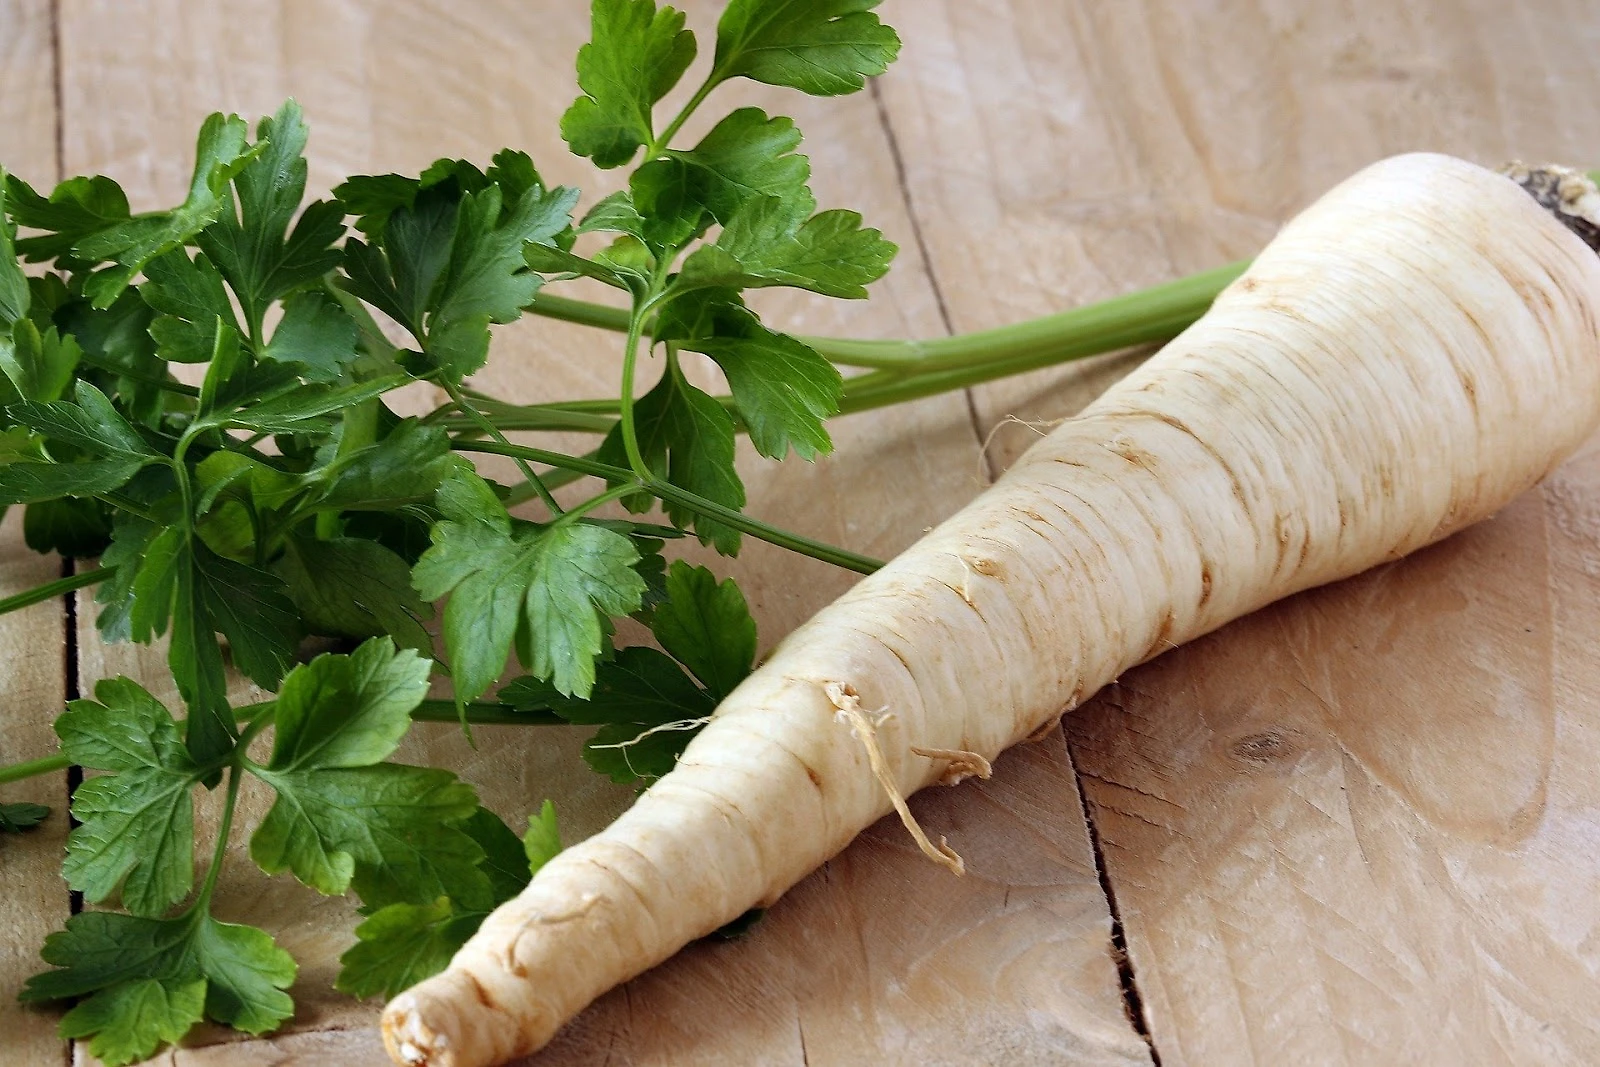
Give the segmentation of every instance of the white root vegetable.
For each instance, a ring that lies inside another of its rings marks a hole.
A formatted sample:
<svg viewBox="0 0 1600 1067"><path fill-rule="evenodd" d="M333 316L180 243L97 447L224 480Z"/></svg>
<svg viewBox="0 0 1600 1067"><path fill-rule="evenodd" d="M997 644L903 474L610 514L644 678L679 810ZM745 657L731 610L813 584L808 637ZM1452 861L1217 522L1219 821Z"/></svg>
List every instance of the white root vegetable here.
<svg viewBox="0 0 1600 1067"><path fill-rule="evenodd" d="M384 1013L385 1042L398 1063L458 1067L496 1064L537 1049L593 998L755 906L766 906L891 809L892 799L870 765L879 759L899 794L978 767L1135 665L1281 597L1395 559L1487 516L1548 474L1600 421L1600 259L1511 180L1450 157L1410 154L1360 172L1290 223L1203 319L1085 411L1044 438L988 492L789 636L722 706L676 767L610 828L551 861L520 897L497 911L444 972L396 998Z"/></svg>

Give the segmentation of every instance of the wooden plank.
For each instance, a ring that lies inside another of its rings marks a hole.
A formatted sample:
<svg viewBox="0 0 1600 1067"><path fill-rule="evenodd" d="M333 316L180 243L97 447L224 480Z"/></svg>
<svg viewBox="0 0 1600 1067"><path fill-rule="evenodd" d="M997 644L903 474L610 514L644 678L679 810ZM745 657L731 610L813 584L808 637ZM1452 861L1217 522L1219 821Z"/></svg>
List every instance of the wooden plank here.
<svg viewBox="0 0 1600 1067"><path fill-rule="evenodd" d="M606 998L565 1033L541 1064L590 1063L596 1050L657 1063L859 1063L887 1054L921 1062L1148 1063L1148 1050L1126 1021L1080 798L1060 739L1006 759L995 783L917 800L924 823L968 854L975 875L956 883L929 866L894 823L881 826L780 904L745 941L703 946ZM560 144L556 122L574 93L571 58L587 31L586 5L480 4L466 10L443 2L211 4L171 0L134 7L104 1L67 4L62 28L68 170L103 170L123 180L140 207L173 200L184 184L194 126L213 108L262 114L293 93L312 123L312 187L323 190L345 173L418 169L440 154L480 159L506 144L529 149L552 181L592 182L593 174ZM813 465L741 459L753 515L886 557L978 491L977 449L964 399L952 396L837 423L838 454ZM859 208L904 248L898 268L865 305L764 293L763 309L778 326L863 336L929 336L943 329L873 96L827 101L744 88L722 92L795 116L809 135L820 201ZM349 906L261 876L240 856L218 890L228 915L266 924L303 961L292 1033L264 1041L216 1046L220 1033L199 1034L176 1062L378 1063L370 1029L375 1006L353 1004L327 990L353 921ZM577 763L575 731L480 730L476 752L451 728L422 729L402 756L450 765L480 785L486 802L514 821L546 795L556 797L571 838L593 832L628 800ZM533 321L498 333L494 363L477 384L513 399L606 394L615 388L618 343L583 328ZM851 582L851 576L752 542L737 559L713 564L742 582L769 645ZM128 671L171 696L160 652L99 646L84 612L85 678ZM245 799L239 840L261 814L260 797ZM709 27L715 3L686 4L697 27ZM136 37L150 46L130 63L125 42ZM155 40L140 32L155 21L164 27Z"/></svg>
<svg viewBox="0 0 1600 1067"><path fill-rule="evenodd" d="M1595 1062L1600 1040L1590 1009L1597 995L1594 839L1600 798L1591 773L1600 681L1592 660L1600 463L1592 452L1489 524L1404 563L1266 611L1138 671L1067 723L1162 1063ZM1561 105L1600 89L1584 44L1600 27L1593 5L1409 2L1097 4L1015 0L1002 6L918 2L916 19L901 15L913 77L883 82L888 112L907 149L907 178L920 217L965 216L962 226L924 231L955 328L989 327L1250 255L1286 216L1355 168L1397 150L1442 149L1493 164L1511 156L1593 163L1600 114ZM1050 371L976 391L981 423L1062 417L1093 394L1109 372ZM1026 429L1002 428L992 456L1002 466L1030 443Z"/></svg>
<svg viewBox="0 0 1600 1067"><path fill-rule="evenodd" d="M67 828L65 774L58 773L0 787L0 801L42 803L53 809L45 824L27 833L0 837L0 931L0 1041L6 1062L26 1065L63 1063L64 1045L55 1035L56 1015L18 1005L14 996L24 980L44 967L37 954L45 936L65 922L70 901L60 873L60 857ZM0 165L46 187L56 179L56 114L49 6L20 0L5 0L0 3ZM0 731L0 764L51 754L56 744L51 724L66 697L65 603L58 598L0 618L0 702L5 726ZM60 576L60 561L31 552L22 541L22 508L13 508L0 525L0 596L9 596Z"/></svg>

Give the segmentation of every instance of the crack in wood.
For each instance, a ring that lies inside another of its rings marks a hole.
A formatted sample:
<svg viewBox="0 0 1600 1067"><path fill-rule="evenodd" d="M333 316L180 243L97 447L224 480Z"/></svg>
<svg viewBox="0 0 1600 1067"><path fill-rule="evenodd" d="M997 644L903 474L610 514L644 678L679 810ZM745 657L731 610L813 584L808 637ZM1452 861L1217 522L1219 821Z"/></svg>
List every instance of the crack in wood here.
<svg viewBox="0 0 1600 1067"><path fill-rule="evenodd" d="M875 79L869 82L869 89L891 158L898 188L928 284L935 301L942 326L948 336L956 333L947 304L914 203L909 184L905 160L878 83ZM970 425L976 441L983 447L987 437L972 388L962 390ZM992 484L996 477L996 470L986 447L980 457L986 483Z"/></svg>
<svg viewBox="0 0 1600 1067"><path fill-rule="evenodd" d="M1099 831L1095 822L1083 780L1085 776L1079 769L1070 742L1063 736L1063 746L1077 786L1081 810L1090 841L1097 878L1111 918L1111 955L1116 966L1123 997L1125 1014L1131 1026L1147 1046L1153 1067L1161 1067L1162 1060L1148 1023L1115 893L1105 859Z"/></svg>

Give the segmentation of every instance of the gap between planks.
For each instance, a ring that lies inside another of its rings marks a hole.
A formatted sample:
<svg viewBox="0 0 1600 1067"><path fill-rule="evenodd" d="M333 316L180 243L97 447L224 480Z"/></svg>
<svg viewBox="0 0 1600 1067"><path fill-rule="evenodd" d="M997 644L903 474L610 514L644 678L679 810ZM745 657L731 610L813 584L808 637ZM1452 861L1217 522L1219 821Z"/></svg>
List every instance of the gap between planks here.
<svg viewBox="0 0 1600 1067"><path fill-rule="evenodd" d="M1102 843L1089 798L1070 742L1063 728L1061 732L1061 741L1074 778L1082 813L1090 841L1097 879L1111 919L1110 953L1117 970L1127 1019L1134 1030L1147 1046L1153 1067L1162 1067L1162 1060L1147 1019L1115 892L1104 856Z"/></svg>

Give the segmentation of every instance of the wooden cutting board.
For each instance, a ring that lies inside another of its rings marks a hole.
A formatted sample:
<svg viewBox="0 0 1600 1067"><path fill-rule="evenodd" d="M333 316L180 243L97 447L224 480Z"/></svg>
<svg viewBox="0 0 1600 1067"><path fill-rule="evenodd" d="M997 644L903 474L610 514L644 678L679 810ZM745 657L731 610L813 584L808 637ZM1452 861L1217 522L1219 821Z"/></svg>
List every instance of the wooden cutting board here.
<svg viewBox="0 0 1600 1067"><path fill-rule="evenodd" d="M918 796L917 816L965 855L972 874L959 881L926 863L896 824L881 824L785 898L746 939L698 946L600 1001L531 1064L793 1065L916 1064L1571 1064L1600 1062L1600 751L1600 449L1591 449L1491 522L1401 563L1279 605L1127 675L1046 739L1004 756L992 781ZM1396 151L1433 148L1493 164L1511 157L1600 165L1600 8L1575 0L1507 4L1481 0L887 0L882 11L906 40L901 62L868 93L831 102L739 85L717 95L793 115L807 135L822 204L857 208L903 247L895 270L866 304L775 296L762 309L791 329L861 336L931 336L1004 324L1248 256L1294 211L1359 166ZM418 169L442 154L482 160L505 144L528 149L550 180L594 184L556 135L588 18L580 0L0 1L0 162L37 183L88 171L115 175L142 209L179 199L198 121L213 108L260 115L294 94L310 119L313 190L351 173ZM1049 422L1071 412L1130 364L1116 357L837 422L838 453L814 465L743 460L752 514L876 555L890 555L973 495ZM241 854L224 875L222 912L268 926L302 961L297 1017L282 1034L255 1042L208 1030L162 1063L347 1067L386 1063L372 1026L377 1010L328 989L353 921L348 904L261 877ZM170 698L161 652L100 645L88 596L0 618L0 761L46 755L60 702L101 677L127 672ZM0 1063L60 1064L55 1013L17 1008L10 997L70 905L58 873L65 777L0 789L58 807L41 831L0 842ZM477 751L441 726L421 730L402 756L455 766L511 821L553 796L570 839L593 832L629 801L575 759L582 735L566 730L480 730ZM617 376L614 338L538 320L500 331L482 388L522 400L609 393ZM850 583L850 576L755 545L716 568L739 577L769 644ZM56 577L60 564L25 551L15 514L0 529L0 594ZM694 0L690 24L709 30L719 3Z"/></svg>

